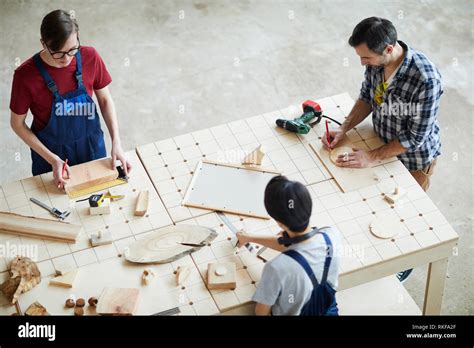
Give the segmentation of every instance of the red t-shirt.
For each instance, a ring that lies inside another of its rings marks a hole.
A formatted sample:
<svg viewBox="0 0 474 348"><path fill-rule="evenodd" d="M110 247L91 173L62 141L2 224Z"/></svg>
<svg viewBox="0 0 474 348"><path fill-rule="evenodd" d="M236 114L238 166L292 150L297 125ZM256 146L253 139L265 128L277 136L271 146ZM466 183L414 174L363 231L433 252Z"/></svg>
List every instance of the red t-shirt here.
<svg viewBox="0 0 474 348"><path fill-rule="evenodd" d="M18 67L15 71L12 86L10 106L11 111L20 115L26 114L30 108L33 117L33 129L38 132L45 127L49 120L52 108L53 94L48 88L33 60L33 58L29 58ZM111 83L112 79L102 59L94 47L81 46L82 69L83 81L89 95L92 96L94 90L102 89ZM69 66L62 68L53 67L43 62L47 71L56 84L61 95L73 91L77 89L77 81L75 76L76 66L76 60L74 57Z"/></svg>

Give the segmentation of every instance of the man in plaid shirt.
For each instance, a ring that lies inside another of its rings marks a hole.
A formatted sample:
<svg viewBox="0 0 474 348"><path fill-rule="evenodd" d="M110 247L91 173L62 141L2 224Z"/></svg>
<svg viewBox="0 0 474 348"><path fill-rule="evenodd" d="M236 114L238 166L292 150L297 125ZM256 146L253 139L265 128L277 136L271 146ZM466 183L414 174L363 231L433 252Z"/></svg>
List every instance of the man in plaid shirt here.
<svg viewBox="0 0 474 348"><path fill-rule="evenodd" d="M362 85L359 98L345 121L337 131L330 131L331 144L327 143L326 136L322 137L325 146L333 148L347 132L364 120L372 112L373 128L386 145L370 151L357 150L347 156L339 156L338 165L345 167L361 168L370 166L377 161L396 156L407 168L425 191L429 188L429 180L440 152L441 145L439 135L439 127L437 119L440 98L443 93L440 74L434 64L423 54L414 50L401 41L397 41L397 31L389 20L376 17L366 18L356 26L348 42L360 57L362 65L366 66L365 79Z"/></svg>

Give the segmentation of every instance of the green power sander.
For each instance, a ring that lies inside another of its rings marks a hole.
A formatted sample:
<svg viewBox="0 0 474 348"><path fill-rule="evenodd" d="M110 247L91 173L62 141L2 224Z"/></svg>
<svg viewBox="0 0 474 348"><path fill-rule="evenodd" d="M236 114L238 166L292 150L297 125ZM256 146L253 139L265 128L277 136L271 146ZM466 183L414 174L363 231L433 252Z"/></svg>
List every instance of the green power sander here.
<svg viewBox="0 0 474 348"><path fill-rule="evenodd" d="M303 114L299 117L292 120L278 119L276 121L277 126L298 134L308 134L312 127L320 122L323 117L329 119L334 122L340 125L341 123L329 117L324 115L321 108L319 104L311 100L306 100L302 105L303 110Z"/></svg>

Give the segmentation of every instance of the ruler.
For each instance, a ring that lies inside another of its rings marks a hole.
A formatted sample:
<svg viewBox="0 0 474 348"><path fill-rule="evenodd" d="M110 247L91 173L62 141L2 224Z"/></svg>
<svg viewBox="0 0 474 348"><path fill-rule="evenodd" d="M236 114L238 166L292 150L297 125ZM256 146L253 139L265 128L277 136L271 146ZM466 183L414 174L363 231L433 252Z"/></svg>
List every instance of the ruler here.
<svg viewBox="0 0 474 348"><path fill-rule="evenodd" d="M219 211L216 212L216 213L224 224L235 234L239 231L232 223L223 212ZM254 250L254 248L248 242L245 246L249 252L253 252Z"/></svg>
<svg viewBox="0 0 474 348"><path fill-rule="evenodd" d="M98 191L102 191L112 187L124 184L128 183L127 182L127 180L118 178L117 179L101 184L89 187L89 188L84 189L68 193L68 197L72 199L78 198L84 196L89 195Z"/></svg>

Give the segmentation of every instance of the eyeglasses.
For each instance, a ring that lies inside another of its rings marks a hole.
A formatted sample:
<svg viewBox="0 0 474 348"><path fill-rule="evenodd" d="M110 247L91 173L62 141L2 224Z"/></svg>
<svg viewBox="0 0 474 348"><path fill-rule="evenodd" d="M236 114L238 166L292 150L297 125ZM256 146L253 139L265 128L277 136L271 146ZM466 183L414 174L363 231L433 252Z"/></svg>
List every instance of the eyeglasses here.
<svg viewBox="0 0 474 348"><path fill-rule="evenodd" d="M61 59L66 55L71 56L75 56L81 47L79 38L77 35L78 45L78 46L69 50L70 51L60 51L52 52L46 44L45 45L51 55L54 59Z"/></svg>

